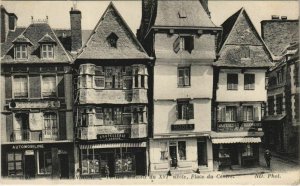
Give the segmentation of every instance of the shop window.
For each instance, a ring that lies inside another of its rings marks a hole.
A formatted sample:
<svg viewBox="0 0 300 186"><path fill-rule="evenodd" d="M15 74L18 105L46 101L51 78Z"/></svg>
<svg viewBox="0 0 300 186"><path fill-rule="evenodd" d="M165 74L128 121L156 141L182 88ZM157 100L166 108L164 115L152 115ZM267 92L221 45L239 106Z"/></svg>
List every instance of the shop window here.
<svg viewBox="0 0 300 186"><path fill-rule="evenodd" d="M42 151L38 151L38 173L41 174L52 174L52 156L51 151L44 151L40 150Z"/></svg>
<svg viewBox="0 0 300 186"><path fill-rule="evenodd" d="M238 74L227 74L227 90L238 90Z"/></svg>
<svg viewBox="0 0 300 186"><path fill-rule="evenodd" d="M13 153L9 153L7 154L8 170L8 174L9 176L14 175L23 175L22 161L23 163L22 153L18 152L11 152Z"/></svg>
<svg viewBox="0 0 300 186"><path fill-rule="evenodd" d="M178 67L178 85L179 87L190 86L190 67Z"/></svg>
<svg viewBox="0 0 300 186"><path fill-rule="evenodd" d="M276 113L278 114L282 114L283 110L283 95L281 94L279 95L277 95L276 98Z"/></svg>
<svg viewBox="0 0 300 186"><path fill-rule="evenodd" d="M122 148L121 148L119 152L118 151L116 152L115 167L115 173L130 173L135 172L135 159L134 155L130 152L127 152L126 149Z"/></svg>
<svg viewBox="0 0 300 186"><path fill-rule="evenodd" d="M255 88L255 74L244 74L244 89L247 90L254 90Z"/></svg>
<svg viewBox="0 0 300 186"><path fill-rule="evenodd" d="M56 96L56 76L43 76L42 79L42 93L43 97L51 97Z"/></svg>
<svg viewBox="0 0 300 186"><path fill-rule="evenodd" d="M188 101L190 100L178 100L177 103L177 119L187 120L192 119L194 119L194 113L193 104Z"/></svg>
<svg viewBox="0 0 300 186"><path fill-rule="evenodd" d="M269 115L273 115L275 111L274 106L275 106L274 103L274 96L269 96L267 100L268 106L268 113Z"/></svg>
<svg viewBox="0 0 300 186"><path fill-rule="evenodd" d="M253 156L253 146L252 148L251 144L244 144L244 147L242 155L242 156L246 157L244 156Z"/></svg>
<svg viewBox="0 0 300 186"><path fill-rule="evenodd" d="M186 160L186 142L184 141L178 141L178 149L179 159L182 160Z"/></svg>
<svg viewBox="0 0 300 186"><path fill-rule="evenodd" d="M28 77L26 76L21 75L19 76L14 76L13 89L14 93L14 97L17 98L27 98L28 96Z"/></svg>
<svg viewBox="0 0 300 186"><path fill-rule="evenodd" d="M243 106L243 120L246 121L253 121L253 106Z"/></svg>
<svg viewBox="0 0 300 186"><path fill-rule="evenodd" d="M81 151L81 164L82 174L100 174L100 171L99 154L96 153L94 149L84 149L82 150Z"/></svg>
<svg viewBox="0 0 300 186"><path fill-rule="evenodd" d="M167 142L160 142L160 149L161 147L160 154L160 160L168 160L168 153Z"/></svg>
<svg viewBox="0 0 300 186"><path fill-rule="evenodd" d="M53 44L42 44L41 51L41 57L44 59L53 59L54 55Z"/></svg>
<svg viewBox="0 0 300 186"><path fill-rule="evenodd" d="M25 44L19 44L15 46L15 59L23 60L28 58L28 52L27 45Z"/></svg>
<svg viewBox="0 0 300 186"><path fill-rule="evenodd" d="M57 139L58 135L58 131L57 114L55 113L45 113L44 116L44 138Z"/></svg>
<svg viewBox="0 0 300 186"><path fill-rule="evenodd" d="M226 121L237 121L237 107L235 106L226 106Z"/></svg>

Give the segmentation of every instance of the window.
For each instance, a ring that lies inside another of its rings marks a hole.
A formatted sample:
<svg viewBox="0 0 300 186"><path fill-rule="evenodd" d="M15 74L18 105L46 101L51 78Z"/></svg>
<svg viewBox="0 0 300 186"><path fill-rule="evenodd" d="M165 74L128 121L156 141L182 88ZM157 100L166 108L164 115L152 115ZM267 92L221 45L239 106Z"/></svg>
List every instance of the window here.
<svg viewBox="0 0 300 186"><path fill-rule="evenodd" d="M101 108L96 108L95 111L95 125L103 125L104 123L103 109Z"/></svg>
<svg viewBox="0 0 300 186"><path fill-rule="evenodd" d="M53 59L54 55L52 54L54 54L53 49L53 44L42 44L41 55L42 58L45 59Z"/></svg>
<svg viewBox="0 0 300 186"><path fill-rule="evenodd" d="M244 147L242 155L242 156L246 157L244 156L253 156L253 149L251 145L252 144L244 144Z"/></svg>
<svg viewBox="0 0 300 186"><path fill-rule="evenodd" d="M27 59L28 57L27 45L23 44L21 45L16 45L15 48L15 59Z"/></svg>
<svg viewBox="0 0 300 186"><path fill-rule="evenodd" d="M44 138L56 139L58 136L58 130L57 117L56 113L45 113L44 116L44 128L45 126L44 133Z"/></svg>
<svg viewBox="0 0 300 186"><path fill-rule="evenodd" d="M146 118L144 116L145 112L145 108L142 106L140 107L134 107L133 110L133 123L144 123L146 122Z"/></svg>
<svg viewBox="0 0 300 186"><path fill-rule="evenodd" d="M52 156L51 151L45 151L41 150L39 151L38 152L38 173L41 174L51 174L52 172Z"/></svg>
<svg viewBox="0 0 300 186"><path fill-rule="evenodd" d="M161 147L160 156L160 160L168 160L168 153L167 142L160 142L160 149Z"/></svg>
<svg viewBox="0 0 300 186"><path fill-rule="evenodd" d="M277 72L277 84L279 84L283 82L284 75L284 71L285 70L281 69Z"/></svg>
<svg viewBox="0 0 300 186"><path fill-rule="evenodd" d="M122 89L123 87L122 69L122 67L106 67L105 70L105 88L112 89Z"/></svg>
<svg viewBox="0 0 300 186"><path fill-rule="evenodd" d="M42 79L42 95L45 97L51 97L56 96L56 76L43 76Z"/></svg>
<svg viewBox="0 0 300 186"><path fill-rule="evenodd" d="M16 113L15 116L13 123L14 136L14 140L19 141L24 140L22 141L26 141L30 140L29 120L29 114L27 113Z"/></svg>
<svg viewBox="0 0 300 186"><path fill-rule="evenodd" d="M188 99L187 101L183 100L178 100L177 105L177 119L186 119L184 120L194 119L194 113L193 104L191 103L189 103Z"/></svg>
<svg viewBox="0 0 300 186"><path fill-rule="evenodd" d="M279 95L277 95L276 98L276 113L278 114L282 114L283 108L283 95L281 94Z"/></svg>
<svg viewBox="0 0 300 186"><path fill-rule="evenodd" d="M244 89L247 90L254 90L255 88L255 75L253 74L244 74Z"/></svg>
<svg viewBox="0 0 300 186"><path fill-rule="evenodd" d="M237 90L238 88L238 74L227 74L227 89L230 90Z"/></svg>
<svg viewBox="0 0 300 186"><path fill-rule="evenodd" d="M185 86L190 86L190 67L178 67L178 86L182 87Z"/></svg>
<svg viewBox="0 0 300 186"><path fill-rule="evenodd" d="M105 81L104 77L99 76L95 76L94 79L95 84L96 88L104 88Z"/></svg>
<svg viewBox="0 0 300 186"><path fill-rule="evenodd" d="M268 108L268 115L273 115L275 110L274 109L274 105L275 107L274 102L274 97L273 96L269 96L267 100Z"/></svg>
<svg viewBox="0 0 300 186"><path fill-rule="evenodd" d="M116 152L115 167L115 172L118 173L125 173L134 172L135 170L135 156L130 152L125 152L128 150L125 148L121 148L119 152L118 151Z"/></svg>
<svg viewBox="0 0 300 186"><path fill-rule="evenodd" d="M184 141L178 141L178 149L179 159L182 160L186 160L186 142Z"/></svg>
<svg viewBox="0 0 300 186"><path fill-rule="evenodd" d="M246 121L253 121L253 106L243 106L243 120Z"/></svg>
<svg viewBox="0 0 300 186"><path fill-rule="evenodd" d="M235 106L226 106L226 121L237 121L237 107Z"/></svg>
<svg viewBox="0 0 300 186"><path fill-rule="evenodd" d="M81 151L81 155L82 159L81 164L82 174L100 174L100 167L99 158L100 160L99 154L96 153L94 149L84 149L82 150Z"/></svg>
<svg viewBox="0 0 300 186"><path fill-rule="evenodd" d="M111 33L107 38L107 40L111 47L117 48L117 41L119 37L114 33Z"/></svg>
<svg viewBox="0 0 300 186"><path fill-rule="evenodd" d="M194 37L192 36L181 36L181 42L182 48L181 46L182 50L183 50L187 51L191 53L191 52L194 48Z"/></svg>
<svg viewBox="0 0 300 186"><path fill-rule="evenodd" d="M22 162L23 161L22 154L21 152L11 152L13 153L9 153L7 154L8 170L8 175L23 175Z"/></svg>
<svg viewBox="0 0 300 186"><path fill-rule="evenodd" d="M28 81L27 76L14 76L14 82L13 86L14 90L13 89L14 93L14 97L17 98L23 98L28 97Z"/></svg>

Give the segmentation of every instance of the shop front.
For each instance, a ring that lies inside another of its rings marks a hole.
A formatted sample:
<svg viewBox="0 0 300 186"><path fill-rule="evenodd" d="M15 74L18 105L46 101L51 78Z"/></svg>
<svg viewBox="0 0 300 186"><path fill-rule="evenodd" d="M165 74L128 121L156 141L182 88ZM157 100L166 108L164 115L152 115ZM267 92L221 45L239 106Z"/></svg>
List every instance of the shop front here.
<svg viewBox="0 0 300 186"><path fill-rule="evenodd" d="M261 141L260 137L237 137L235 138L216 138L212 139L213 147L213 153L214 159L217 164L218 169L230 168L231 169L234 167L246 167L257 166L259 163L259 144Z"/></svg>
<svg viewBox="0 0 300 186"><path fill-rule="evenodd" d="M40 143L36 144L7 144L1 146L2 150L1 154L2 158L2 177L21 178L25 178L27 179L43 177L56 178L66 179L70 178L74 175L73 164L73 143L66 143L52 144L49 143L45 144Z"/></svg>
<svg viewBox="0 0 300 186"><path fill-rule="evenodd" d="M138 142L134 143L97 143L91 144L79 145L80 161L81 178L90 178L113 177L135 176L138 175L146 175L146 142Z"/></svg>

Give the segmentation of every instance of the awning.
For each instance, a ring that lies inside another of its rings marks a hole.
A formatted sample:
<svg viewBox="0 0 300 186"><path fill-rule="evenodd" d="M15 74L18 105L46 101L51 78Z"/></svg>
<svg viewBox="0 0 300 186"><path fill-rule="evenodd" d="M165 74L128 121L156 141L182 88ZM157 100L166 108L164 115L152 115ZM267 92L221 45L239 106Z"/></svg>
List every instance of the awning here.
<svg viewBox="0 0 300 186"><path fill-rule="evenodd" d="M263 121L279 121L283 119L286 115L272 115L270 116L266 116L264 119L263 117Z"/></svg>
<svg viewBox="0 0 300 186"><path fill-rule="evenodd" d="M261 138L259 137L238 137L236 138L216 138L212 139L212 143L215 144L223 144L240 143L259 143L261 142Z"/></svg>
<svg viewBox="0 0 300 186"><path fill-rule="evenodd" d="M146 147L146 142L140 142L138 143L113 143L97 144L80 145L79 144L79 148L82 149L90 149L107 148L114 148L131 147Z"/></svg>

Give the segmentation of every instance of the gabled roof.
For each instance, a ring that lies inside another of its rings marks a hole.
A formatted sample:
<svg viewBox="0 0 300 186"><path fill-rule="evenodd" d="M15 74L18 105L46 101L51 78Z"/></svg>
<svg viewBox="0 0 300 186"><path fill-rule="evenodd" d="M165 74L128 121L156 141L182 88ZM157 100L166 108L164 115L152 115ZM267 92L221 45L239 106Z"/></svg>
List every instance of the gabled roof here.
<svg viewBox="0 0 300 186"><path fill-rule="evenodd" d="M40 43L56 43L56 41L47 33L37 42Z"/></svg>
<svg viewBox="0 0 300 186"><path fill-rule="evenodd" d="M219 52L219 59L214 64L215 66L228 67L252 67L257 68L261 67L266 68L273 66L272 60L272 56L270 52L256 30L247 13L244 8L242 8L231 16L222 24L223 30L221 42L221 48ZM244 54L249 50L249 57L244 59Z"/></svg>
<svg viewBox="0 0 300 186"><path fill-rule="evenodd" d="M155 21L153 26L157 27L161 26L166 27L204 27L206 28L217 27L211 20L201 4L199 0L157 0L157 12Z"/></svg>
<svg viewBox="0 0 300 186"><path fill-rule="evenodd" d="M71 63L71 57L64 48L59 40L51 28L47 23L31 23L26 29L22 28L17 28L16 31L9 31L7 41L0 47L4 47L1 51L1 58L2 56L1 63L23 63L27 64L32 63ZM14 59L13 45L14 47L13 41L18 40L17 38L25 36L32 44L28 49L28 60L18 61ZM54 51L54 59L47 60L41 59L40 54L40 44L39 42L47 33L57 44Z"/></svg>
<svg viewBox="0 0 300 186"><path fill-rule="evenodd" d="M79 53L77 59L147 59L150 57L146 53L141 45L131 30L115 7L112 2L111 2L98 22L95 27L88 40ZM116 34L118 36L117 47L111 47L107 39L107 37L112 33Z"/></svg>
<svg viewBox="0 0 300 186"><path fill-rule="evenodd" d="M18 43L27 43L33 45L29 39L22 34L20 35L13 40L12 43L15 43L13 44Z"/></svg>

